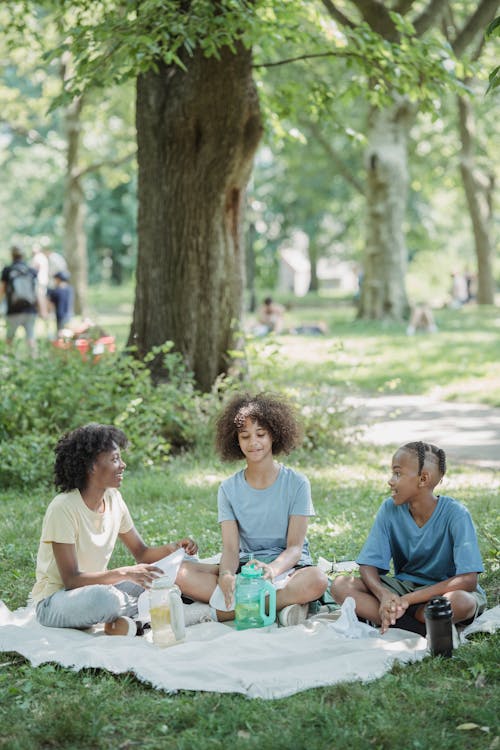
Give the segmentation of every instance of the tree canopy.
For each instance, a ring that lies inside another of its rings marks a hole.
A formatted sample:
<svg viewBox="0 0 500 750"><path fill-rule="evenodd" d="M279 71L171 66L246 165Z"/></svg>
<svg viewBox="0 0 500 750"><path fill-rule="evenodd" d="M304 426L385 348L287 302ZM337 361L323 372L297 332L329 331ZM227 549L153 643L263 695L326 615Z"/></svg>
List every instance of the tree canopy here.
<svg viewBox="0 0 500 750"><path fill-rule="evenodd" d="M2 82L4 157L13 191L23 189L32 195L25 221L8 220L19 234L57 234L72 254L79 228L84 227L88 250L75 251L75 274L88 274L79 263L89 253L91 279L104 258L111 258L117 282L133 263L137 235L138 269L134 320L129 341L142 355L171 338L205 389L228 368L236 331L240 328L245 267L244 216L246 186L253 169L253 156L261 138L269 156L258 160L251 187L252 229L262 284L272 283L277 248L298 227L308 234L312 268L320 256L342 253L364 264L372 301L363 306L367 316L404 315L405 297L396 302L390 290L404 287L407 264L406 236L411 240L410 259L425 247L439 251L455 221L465 238L462 197L450 208L450 220L429 210L438 192L445 202L442 180L432 185L432 175L441 172L458 193L458 182L443 155L458 149L451 97L457 93L475 102L474 76L482 71L472 52L499 4L493 0L479 2L382 3L276 0L133 0L78 0L67 2L22 0L0 9L5 30L2 42L9 64ZM383 230L380 217L392 215L380 202L379 185L387 154L403 138L405 146L388 182L399 205L390 221L396 234ZM399 270L388 285L391 262L375 260L384 246L400 245ZM490 112L481 122L479 159L486 159L494 128ZM48 177L45 181L28 172L36 149ZM85 210L68 234L70 185L76 210ZM75 110L79 118L72 120L77 160L70 163L68 125ZM380 141L405 120L405 128L392 143ZM136 100L136 144L131 119L134 87ZM441 240L432 236L432 224L443 227ZM138 148L138 184L131 156ZM137 199L139 220L135 228L132 209ZM23 181L17 182L15 171L23 162ZM54 183L54 192L46 196L47 179ZM362 228L370 215L372 223L365 237ZM14 200L4 184L5 205Z"/></svg>

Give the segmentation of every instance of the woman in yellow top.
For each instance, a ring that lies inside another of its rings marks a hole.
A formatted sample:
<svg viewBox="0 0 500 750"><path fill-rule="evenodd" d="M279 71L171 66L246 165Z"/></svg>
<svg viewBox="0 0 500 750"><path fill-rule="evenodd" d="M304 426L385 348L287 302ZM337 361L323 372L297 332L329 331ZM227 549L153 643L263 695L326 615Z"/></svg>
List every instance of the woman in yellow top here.
<svg viewBox="0 0 500 750"><path fill-rule="evenodd" d="M184 538L175 542L153 547L146 545L136 528L119 490L126 465L120 454L127 444L125 433L112 426L92 423L67 433L59 441L55 450L56 457L54 469L56 486L61 492L50 503L45 514L37 559L36 580L31 596L36 606L38 623L50 627L88 628L98 623L105 623L105 633L113 635L134 635L140 631L140 624L135 622L138 597L163 570L153 564L181 547L189 554L196 554L198 547L192 539ZM135 559L135 564L107 570L117 537L124 543ZM190 605L186 624L192 624L207 613L195 611L198 605Z"/></svg>

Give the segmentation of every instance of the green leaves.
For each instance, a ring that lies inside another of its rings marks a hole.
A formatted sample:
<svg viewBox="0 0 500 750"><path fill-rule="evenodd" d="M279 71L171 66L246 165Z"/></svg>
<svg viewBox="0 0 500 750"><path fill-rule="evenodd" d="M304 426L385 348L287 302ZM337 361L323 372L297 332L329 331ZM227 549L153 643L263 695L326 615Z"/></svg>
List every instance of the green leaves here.
<svg viewBox="0 0 500 750"><path fill-rule="evenodd" d="M200 414L203 409L203 397L196 392L192 377L187 371L179 355L171 351L171 343L154 350L145 363L135 359L129 354L105 356L97 362L83 361L77 350L62 351L47 350L36 360L18 361L7 357L2 365L2 392L0 404L0 486L13 488L52 482L53 447L62 433L79 425L96 420L117 425L126 433L131 444L129 464L137 466L160 466L170 459L171 452L189 446L200 433ZM150 360L159 354L163 356L168 379L157 385L153 384L148 367Z"/></svg>

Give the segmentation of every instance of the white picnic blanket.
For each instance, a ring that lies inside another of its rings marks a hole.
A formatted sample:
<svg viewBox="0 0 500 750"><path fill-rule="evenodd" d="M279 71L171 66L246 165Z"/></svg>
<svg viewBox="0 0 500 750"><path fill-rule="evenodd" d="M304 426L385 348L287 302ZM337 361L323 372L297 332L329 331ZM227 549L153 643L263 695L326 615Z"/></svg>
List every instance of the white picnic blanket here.
<svg viewBox="0 0 500 750"><path fill-rule="evenodd" d="M114 673L132 672L140 680L167 692L186 690L242 693L248 697L269 699L285 697L306 689L354 680L369 681L380 677L397 661L405 663L422 659L427 653L425 639L403 630L391 629L381 637L375 629L362 632L361 637L347 637L335 631L335 623L322 616L313 618L300 626L239 631L220 623L204 623L187 628L186 642L162 650L152 644L149 633L142 638L106 637L100 629L93 632L43 627L36 622L33 607L20 608L12 613L0 600L0 652L16 652L22 654L34 666L50 662L77 670L84 668L102 668ZM500 624L500 606L483 614L471 628L492 632Z"/></svg>

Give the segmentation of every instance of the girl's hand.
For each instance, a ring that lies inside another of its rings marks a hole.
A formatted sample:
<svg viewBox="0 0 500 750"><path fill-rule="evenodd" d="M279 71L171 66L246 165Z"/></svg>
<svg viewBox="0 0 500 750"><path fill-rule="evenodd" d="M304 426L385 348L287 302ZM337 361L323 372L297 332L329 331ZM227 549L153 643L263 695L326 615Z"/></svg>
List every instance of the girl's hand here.
<svg viewBox="0 0 500 750"><path fill-rule="evenodd" d="M175 543L176 549L183 548L187 554L192 555L196 554L198 551L198 545L193 539L189 538L183 538Z"/></svg>
<svg viewBox="0 0 500 750"><path fill-rule="evenodd" d="M136 565L122 568L126 579L131 581L147 589L150 588L155 579L163 574L162 569L152 564L147 564L141 563Z"/></svg>
<svg viewBox="0 0 500 750"><path fill-rule="evenodd" d="M236 575L228 571L223 571L219 573L218 580L218 584L223 594L226 607L229 610L234 608L234 598L236 579Z"/></svg>
<svg viewBox="0 0 500 750"><path fill-rule="evenodd" d="M271 583L276 575L277 575L271 565L257 560L252 560L249 562L256 567L261 569L264 571L263 578L271 581Z"/></svg>

